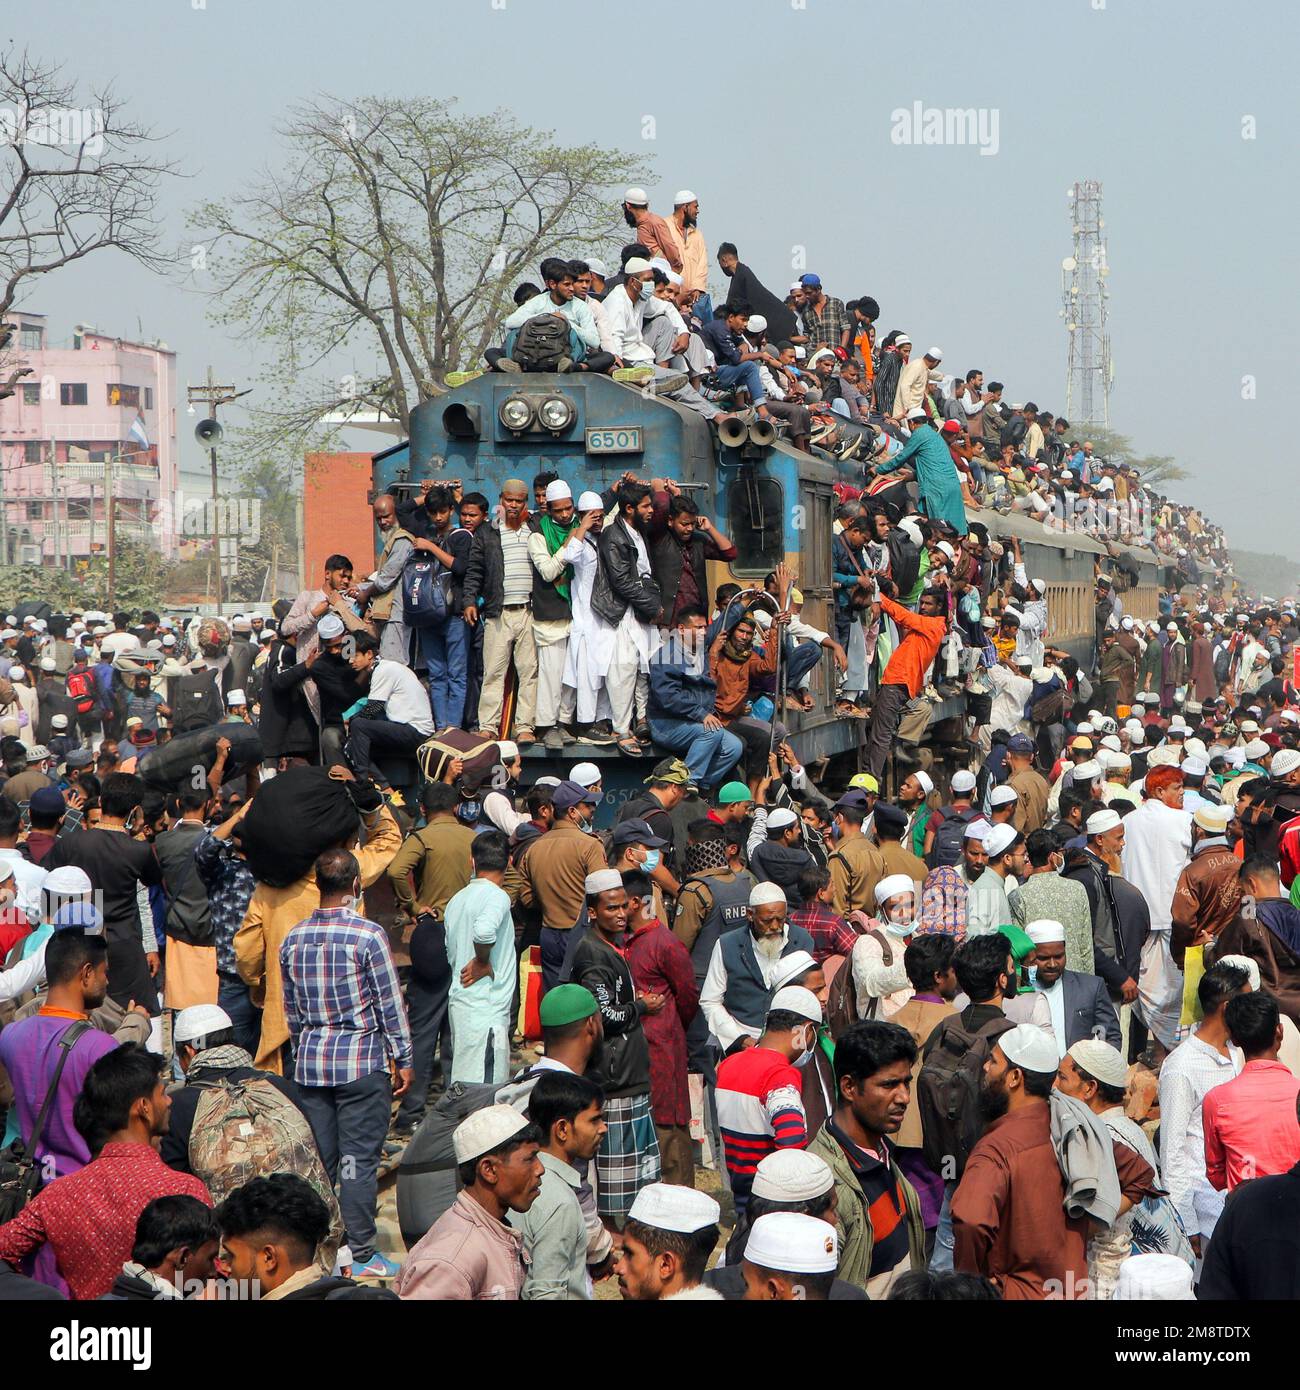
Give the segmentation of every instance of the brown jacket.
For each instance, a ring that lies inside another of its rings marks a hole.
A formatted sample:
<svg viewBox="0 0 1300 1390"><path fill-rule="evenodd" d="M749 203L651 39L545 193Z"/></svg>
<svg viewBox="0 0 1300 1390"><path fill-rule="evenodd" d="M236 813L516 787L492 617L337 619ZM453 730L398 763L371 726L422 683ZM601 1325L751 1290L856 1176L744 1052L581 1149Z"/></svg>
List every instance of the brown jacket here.
<svg viewBox="0 0 1300 1390"><path fill-rule="evenodd" d="M587 874L606 868L606 858L599 839L580 830L569 821L558 823L530 846L521 866L524 874L518 900L525 906L540 906L543 925L556 930L567 930L575 926L585 901L585 881Z"/></svg>
<svg viewBox="0 0 1300 1390"><path fill-rule="evenodd" d="M883 840L878 842L878 849L884 864L884 876L903 874L919 885L924 883L928 870L924 861L907 849L903 843L898 841ZM874 904L868 911L868 916L875 916Z"/></svg>
<svg viewBox="0 0 1300 1390"><path fill-rule="evenodd" d="M761 656L755 653L745 662L738 662L728 659L723 652L724 637L720 636L710 654L710 674L717 686L715 709L719 718L728 721L745 715L751 677L775 672L780 640L769 637L766 652Z"/></svg>
<svg viewBox="0 0 1300 1390"><path fill-rule="evenodd" d="M1182 969L1186 949L1200 930L1208 929L1216 936L1236 918L1242 896L1238 878L1241 862L1225 842L1211 843L1198 847L1191 861L1181 872L1174 893L1171 910L1171 953L1176 964Z"/></svg>
<svg viewBox="0 0 1300 1390"><path fill-rule="evenodd" d="M832 882L834 911L843 917L854 911L864 911L870 918L875 916L875 887L886 874L885 862L879 849L860 832L839 841L829 857L828 866Z"/></svg>
<svg viewBox="0 0 1300 1390"><path fill-rule="evenodd" d="M470 848L476 833L450 816L441 816L406 838L386 870L399 906L413 913L430 913L440 921L450 898L470 881L472 870ZM412 871L416 876L416 887L413 894L411 884Z"/></svg>
<svg viewBox="0 0 1300 1390"><path fill-rule="evenodd" d="M1045 779L1034 769L1026 768L1014 773L1007 782L1016 792L1019 798L1012 816L1012 824L1017 831L1026 836L1046 824L1050 789Z"/></svg>
<svg viewBox="0 0 1300 1390"><path fill-rule="evenodd" d="M289 1037L284 1011L284 997L279 950L289 932L318 908L320 899L313 872L309 873L287 888L275 888L259 882L251 898L242 924L233 939L237 970L250 989L254 1002L263 1008L261 1032L255 1066L259 1069L282 1075L282 1049ZM401 844L401 831L386 806L367 822L367 843L354 849L363 888L371 888L385 871ZM357 905L358 914L365 916L364 900Z"/></svg>

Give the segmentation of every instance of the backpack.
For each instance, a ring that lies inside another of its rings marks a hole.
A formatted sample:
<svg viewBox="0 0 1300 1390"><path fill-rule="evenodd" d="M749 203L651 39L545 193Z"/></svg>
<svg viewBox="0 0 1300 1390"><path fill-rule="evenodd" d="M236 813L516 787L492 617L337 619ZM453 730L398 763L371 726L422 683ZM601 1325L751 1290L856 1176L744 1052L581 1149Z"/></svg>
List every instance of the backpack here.
<svg viewBox="0 0 1300 1390"><path fill-rule="evenodd" d="M943 820L935 834L930 854L926 859L927 867L931 869L939 867L959 865L962 861L963 843L966 829L973 821L983 818L981 812L972 807L969 811L960 812L950 808L943 812Z"/></svg>
<svg viewBox="0 0 1300 1390"><path fill-rule="evenodd" d="M173 734L189 733L218 724L224 715L223 703L212 670L186 674L176 679L172 721Z"/></svg>
<svg viewBox="0 0 1300 1390"><path fill-rule="evenodd" d="M341 1215L333 1187L321 1161L310 1125L298 1107L265 1077L238 1081L222 1077L212 1080L196 1079L187 1083L202 1089L195 1112L190 1135L188 1156L191 1171L207 1185L216 1206L227 1195L254 1177L289 1172L302 1177L329 1207L332 1227L320 1251L321 1263L331 1262L343 1238Z"/></svg>
<svg viewBox="0 0 1300 1390"><path fill-rule="evenodd" d="M404 622L409 628L422 629L440 625L451 615L451 575L436 558L417 552L417 557L408 561L403 570L402 589Z"/></svg>
<svg viewBox="0 0 1300 1390"><path fill-rule="evenodd" d="M950 1181L959 1177L982 1131L977 1102L983 1067L997 1038L1016 1025L1008 1018L990 1020L973 1034L961 1026L960 1016L941 1022L939 1039L922 1065L917 1078L916 1091L922 1125L925 1160L935 1173Z"/></svg>
<svg viewBox="0 0 1300 1390"><path fill-rule="evenodd" d="M88 714L94 706L97 695L97 686L92 672L88 669L81 671L70 671L65 678L66 693L75 702L77 713L81 715Z"/></svg>
<svg viewBox="0 0 1300 1390"><path fill-rule="evenodd" d="M1033 703L1029 711L1031 721L1036 724L1047 724L1063 722L1068 707L1066 691L1061 687L1041 697Z"/></svg>
<svg viewBox="0 0 1300 1390"><path fill-rule="evenodd" d="M1015 445L1017 450L1027 434L1028 425L1023 415L1016 413L1010 419L1001 429L999 442L1001 447L1005 448L1008 444Z"/></svg>
<svg viewBox="0 0 1300 1390"><path fill-rule="evenodd" d="M558 372L560 359L571 357L570 325L562 315L549 313L535 316L524 323L518 330L512 356L513 360L526 372Z"/></svg>
<svg viewBox="0 0 1300 1390"><path fill-rule="evenodd" d="M857 1010L855 985L850 957L842 957L843 963L836 971L828 989L826 1009L827 1024L833 1040L837 1040L846 1029L860 1020ZM884 967L889 968L893 963L893 946L883 933L873 928L863 934L873 937L881 946ZM879 1011L879 999L872 998L865 1018L874 1019Z"/></svg>

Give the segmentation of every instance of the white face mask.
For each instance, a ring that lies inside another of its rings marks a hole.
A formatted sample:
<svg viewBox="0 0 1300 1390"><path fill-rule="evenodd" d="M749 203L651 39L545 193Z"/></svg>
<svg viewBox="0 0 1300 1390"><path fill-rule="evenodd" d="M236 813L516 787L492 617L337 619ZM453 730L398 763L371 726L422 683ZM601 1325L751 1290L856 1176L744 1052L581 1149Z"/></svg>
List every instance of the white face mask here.
<svg viewBox="0 0 1300 1390"><path fill-rule="evenodd" d="M811 1027L805 1036L806 1045L801 1052L799 1056L795 1058L794 1063L795 1067L802 1067L810 1060L816 1047L817 1037L817 1031L815 1027Z"/></svg>

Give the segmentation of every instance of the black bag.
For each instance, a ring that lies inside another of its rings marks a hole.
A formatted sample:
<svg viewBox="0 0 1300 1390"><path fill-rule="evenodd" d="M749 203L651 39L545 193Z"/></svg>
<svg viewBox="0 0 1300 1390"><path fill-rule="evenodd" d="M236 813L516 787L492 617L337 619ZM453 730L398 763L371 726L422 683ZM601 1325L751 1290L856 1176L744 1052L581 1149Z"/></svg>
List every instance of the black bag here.
<svg viewBox="0 0 1300 1390"><path fill-rule="evenodd" d="M512 358L526 372L559 372L560 359L570 357L570 327L568 321L558 314L541 314L526 321L517 332Z"/></svg>
<svg viewBox="0 0 1300 1390"><path fill-rule="evenodd" d="M856 988L853 978L851 955L845 957L830 986L827 998L826 1011L827 1023L833 1041L837 1041L843 1032L859 1020L856 1001ZM882 948L882 962L885 968L892 967L894 959L893 946L883 933L874 928L864 934L872 936ZM867 1018L873 1019L878 1015L879 999L872 999Z"/></svg>
<svg viewBox="0 0 1300 1390"><path fill-rule="evenodd" d="M992 1019L972 1034L961 1026L959 1016L940 1023L941 1037L919 1069L916 1088L923 1132L923 1146L927 1164L945 1180L957 1180L982 1130L977 1102L984 1063L998 1037L1016 1025L1008 1018Z"/></svg>
<svg viewBox="0 0 1300 1390"><path fill-rule="evenodd" d="M408 561L403 570L402 578L403 620L408 628L419 629L438 626L446 622L451 613L451 575L434 556L420 554Z"/></svg>
<svg viewBox="0 0 1300 1390"><path fill-rule="evenodd" d="M20 1137L0 1153L0 1224L7 1222L19 1214L43 1186L40 1167L35 1160L35 1155L69 1055L78 1038L92 1027L88 1019L74 1021L58 1041L60 1053L53 1075L37 1116L32 1133L26 1143Z"/></svg>
<svg viewBox="0 0 1300 1390"><path fill-rule="evenodd" d="M196 773L205 778L215 762L217 742L224 736L231 744L224 775L227 784L263 760L264 752L259 729L241 722L212 724L192 732L178 734L162 746L154 748L139 759L137 771L147 784L162 790L175 791L194 784Z"/></svg>
<svg viewBox="0 0 1300 1390"><path fill-rule="evenodd" d="M926 858L927 867L933 869L938 867L959 865L962 860L963 843L967 827L974 821L982 818L982 813L974 808L968 811L961 812L950 809L943 813L943 821L936 832L930 853Z"/></svg>
<svg viewBox="0 0 1300 1390"><path fill-rule="evenodd" d="M192 732L217 724L224 715L223 703L217 684L215 671L207 670L188 674L176 679L173 701L172 728L174 735Z"/></svg>
<svg viewBox="0 0 1300 1390"><path fill-rule="evenodd" d="M1004 448L1009 445L1014 445L1018 450L1027 433L1028 425L1023 415L1018 413L1012 415L1010 419L1002 428L1000 434L1000 446Z"/></svg>

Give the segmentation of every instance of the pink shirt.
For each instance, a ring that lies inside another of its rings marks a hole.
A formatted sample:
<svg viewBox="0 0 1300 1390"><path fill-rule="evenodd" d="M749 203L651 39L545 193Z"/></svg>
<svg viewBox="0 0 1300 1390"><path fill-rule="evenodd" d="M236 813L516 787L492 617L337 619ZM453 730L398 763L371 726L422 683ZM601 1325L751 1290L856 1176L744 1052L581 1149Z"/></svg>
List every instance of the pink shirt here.
<svg viewBox="0 0 1300 1390"><path fill-rule="evenodd" d="M1300 1123L1297 1119L1296 1105L1300 1082L1281 1061L1265 1059L1248 1060L1239 1076L1211 1090L1204 1099L1202 1111L1207 1177L1214 1189L1231 1191L1243 1182L1256 1177L1285 1174L1300 1160Z"/></svg>
<svg viewBox="0 0 1300 1390"><path fill-rule="evenodd" d="M393 1286L403 1300L519 1300L524 1281L525 1271L522 1234L492 1216L463 1189L450 1207L411 1250Z"/></svg>

